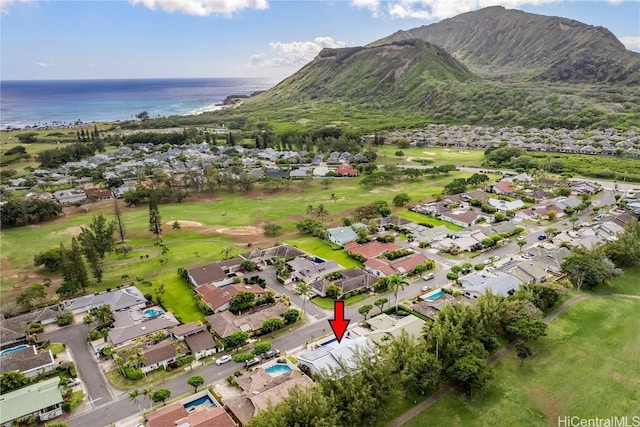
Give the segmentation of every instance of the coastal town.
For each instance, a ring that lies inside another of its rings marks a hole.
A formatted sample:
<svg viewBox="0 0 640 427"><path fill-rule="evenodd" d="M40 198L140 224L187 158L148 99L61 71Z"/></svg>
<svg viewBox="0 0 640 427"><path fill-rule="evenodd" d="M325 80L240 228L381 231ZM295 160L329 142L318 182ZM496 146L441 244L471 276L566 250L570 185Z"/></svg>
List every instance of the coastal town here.
<svg viewBox="0 0 640 427"><path fill-rule="evenodd" d="M189 425L246 426L257 415L284 400L292 389L312 388L321 376L354 370L358 353L377 349L404 335L420 341L426 325L435 321L448 304L471 306L488 293L506 299L536 284L564 296L574 278L565 265L574 248L591 250L615 241L640 215L640 191L629 184L477 168L462 192L447 186L442 193L416 203L393 198L394 211L375 203L373 211L359 208L340 226L327 225L312 206L307 213L310 217L298 223L299 233L310 233L341 257L333 258L278 241L271 246L246 244L239 254L204 254L175 273L191 290L192 298L203 313L198 321L184 321L165 304L163 292L149 292L145 278L128 279L127 269L122 269L122 283L114 288L69 298L66 291L55 305L41 306L42 297L28 297L30 288L17 298L36 309L0 320L2 374L23 386L3 394L0 406L3 427L63 419L71 426L113 424L126 427ZM135 144L49 169L37 169L29 176L6 180L5 191L20 193L25 200L46 200L64 207L64 212L82 212L87 216L111 204L125 203L125 210L145 201L137 192L169 189L187 196L226 185L230 192L248 178L253 185L282 189L311 180L328 187L362 178L371 159L361 153L337 152L328 153L212 145L205 142L183 146ZM503 128L498 139L489 129L431 126L420 131L389 134L386 139L402 148L444 146L451 150L514 146L528 150L546 150L556 146L548 134L575 137L575 132L528 131L529 139L517 138ZM632 132L607 131L580 136L590 138L579 147L598 147L615 155L636 153L640 137ZM344 338L336 340L331 331L332 301L347 301L345 317L351 321ZM174 231L196 222L186 212L182 218L172 222ZM423 167L406 158L396 171ZM42 190L56 185L66 188L50 192ZM98 181L91 171L101 170Z"/></svg>

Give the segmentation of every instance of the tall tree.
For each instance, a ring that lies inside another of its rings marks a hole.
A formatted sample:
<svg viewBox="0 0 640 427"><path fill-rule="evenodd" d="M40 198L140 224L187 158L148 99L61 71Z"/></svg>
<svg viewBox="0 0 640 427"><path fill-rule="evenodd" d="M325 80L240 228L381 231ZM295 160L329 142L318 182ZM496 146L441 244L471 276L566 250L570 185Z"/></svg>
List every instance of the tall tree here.
<svg viewBox="0 0 640 427"><path fill-rule="evenodd" d="M158 209L157 196L155 193L151 193L150 197L149 212L149 230L157 237L155 238L159 238L162 232L161 217Z"/></svg>
<svg viewBox="0 0 640 427"><path fill-rule="evenodd" d="M119 208L118 199L114 197L114 203L116 219L117 226L121 244L124 244L125 241L124 228L122 221L120 209Z"/></svg>
<svg viewBox="0 0 640 427"><path fill-rule="evenodd" d="M295 289L296 293L302 297L303 301L302 310L304 314L305 312L305 307L306 303L310 297L311 293L313 289L310 285L305 282L299 282L296 287Z"/></svg>
<svg viewBox="0 0 640 427"><path fill-rule="evenodd" d="M20 294L16 300L18 304L27 305L31 306L32 310L36 308L40 302L46 298L46 293L43 285L37 283L32 285Z"/></svg>
<svg viewBox="0 0 640 427"><path fill-rule="evenodd" d="M385 304L388 302L388 298L384 297L380 297L382 298L378 298L374 303L380 310L380 313L382 313L384 305Z"/></svg>
<svg viewBox="0 0 640 427"><path fill-rule="evenodd" d="M326 208L323 203L320 203L316 209L315 210L315 214L323 223L325 219L329 214L329 212Z"/></svg>
<svg viewBox="0 0 640 427"><path fill-rule="evenodd" d="M197 392L198 387L204 384L204 380L203 376L199 375L195 375L188 378L187 383L193 387L194 387L194 392Z"/></svg>
<svg viewBox="0 0 640 427"><path fill-rule="evenodd" d="M142 393L138 388L131 390L128 395L129 396L129 400L133 402L138 405L139 411L140 412L142 412L142 409L139 400L142 395Z"/></svg>
<svg viewBox="0 0 640 427"><path fill-rule="evenodd" d="M72 271L72 280L78 283L84 292L89 285L89 280L87 271L86 267L84 263L82 251L80 245L75 237L73 236L71 246L71 253L70 264Z"/></svg>
<svg viewBox="0 0 640 427"><path fill-rule="evenodd" d="M395 306L396 314L398 311L398 297L399 291L403 290L407 286L409 285L408 281L400 274L394 274L387 277L387 281L388 287L394 293L395 301Z"/></svg>
<svg viewBox="0 0 640 427"><path fill-rule="evenodd" d="M103 259L101 258L97 248L97 242L95 236L90 231L83 227L79 237L82 247L84 255L92 269L93 275L97 282L100 283L103 275Z"/></svg>

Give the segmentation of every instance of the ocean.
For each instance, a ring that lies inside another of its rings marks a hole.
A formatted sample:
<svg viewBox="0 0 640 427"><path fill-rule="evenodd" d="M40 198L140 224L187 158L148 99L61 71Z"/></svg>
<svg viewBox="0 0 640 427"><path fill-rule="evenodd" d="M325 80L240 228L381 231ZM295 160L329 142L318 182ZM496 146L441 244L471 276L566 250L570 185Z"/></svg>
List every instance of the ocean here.
<svg viewBox="0 0 640 427"><path fill-rule="evenodd" d="M255 91L268 89L277 83L269 79L243 78L186 78L182 79L127 79L95 80L0 81L0 129L15 128L22 128L26 126L62 126L80 121L85 123L124 120L132 119L140 112L147 111L150 118L178 115L196 114L217 109L216 104L221 103L228 95L248 95Z"/></svg>

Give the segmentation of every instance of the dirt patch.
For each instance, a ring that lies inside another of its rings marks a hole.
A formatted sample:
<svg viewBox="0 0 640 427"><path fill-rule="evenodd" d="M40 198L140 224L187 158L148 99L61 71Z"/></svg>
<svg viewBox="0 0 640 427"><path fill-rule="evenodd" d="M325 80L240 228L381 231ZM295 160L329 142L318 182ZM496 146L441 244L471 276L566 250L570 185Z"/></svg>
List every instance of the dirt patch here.
<svg viewBox="0 0 640 427"><path fill-rule="evenodd" d="M379 189L372 189L374 190L370 190L369 192L375 194L377 194L381 192L381 190Z"/></svg>
<svg viewBox="0 0 640 427"><path fill-rule="evenodd" d="M203 227L203 224L198 222L185 220L179 220L175 221L170 221L165 223L166 226L173 226L174 222L177 222L180 226L182 228L199 228Z"/></svg>
<svg viewBox="0 0 640 427"><path fill-rule="evenodd" d="M425 154L429 156L436 156L436 153L434 152L427 151L423 151L423 154Z"/></svg>
<svg viewBox="0 0 640 427"><path fill-rule="evenodd" d="M548 389L545 387L536 387L534 391L535 400L540 404L540 408L545 415L548 420L556 420L560 414L557 401L554 396L550 394Z"/></svg>
<svg viewBox="0 0 640 427"><path fill-rule="evenodd" d="M60 231L49 233L53 236L71 235L75 235L80 234L81 230L81 226L72 226Z"/></svg>
<svg viewBox="0 0 640 427"><path fill-rule="evenodd" d="M262 235L263 231L262 229L257 227L251 226L243 226L241 227L217 227L215 230L216 233L232 236L255 236Z"/></svg>

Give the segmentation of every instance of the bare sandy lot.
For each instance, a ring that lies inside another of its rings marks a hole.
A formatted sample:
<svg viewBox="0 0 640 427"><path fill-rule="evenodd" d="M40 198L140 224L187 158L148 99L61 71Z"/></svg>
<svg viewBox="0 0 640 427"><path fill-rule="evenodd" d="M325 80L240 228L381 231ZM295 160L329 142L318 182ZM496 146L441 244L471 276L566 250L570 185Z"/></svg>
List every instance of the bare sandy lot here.
<svg viewBox="0 0 640 427"><path fill-rule="evenodd" d="M264 231L260 228L252 226L244 226L242 227L217 227L214 231L218 233L233 236L254 236L261 235Z"/></svg>

